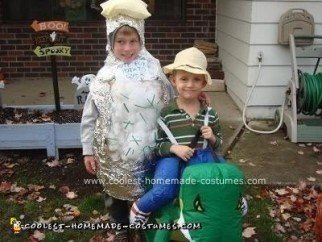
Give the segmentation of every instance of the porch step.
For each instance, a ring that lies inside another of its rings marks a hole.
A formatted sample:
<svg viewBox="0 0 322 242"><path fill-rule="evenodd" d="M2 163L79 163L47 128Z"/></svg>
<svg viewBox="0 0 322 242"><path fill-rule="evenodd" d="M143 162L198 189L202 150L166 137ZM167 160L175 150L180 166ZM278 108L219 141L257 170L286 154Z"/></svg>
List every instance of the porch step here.
<svg viewBox="0 0 322 242"><path fill-rule="evenodd" d="M224 91L225 90L224 77L224 73L222 69L222 65L220 60L218 58L218 46L216 43L202 40L195 40L194 43L194 47L198 48L201 51L205 54L207 59L208 65L207 69L209 73L213 80L213 85L215 85L211 88L217 91L219 91L217 90Z"/></svg>

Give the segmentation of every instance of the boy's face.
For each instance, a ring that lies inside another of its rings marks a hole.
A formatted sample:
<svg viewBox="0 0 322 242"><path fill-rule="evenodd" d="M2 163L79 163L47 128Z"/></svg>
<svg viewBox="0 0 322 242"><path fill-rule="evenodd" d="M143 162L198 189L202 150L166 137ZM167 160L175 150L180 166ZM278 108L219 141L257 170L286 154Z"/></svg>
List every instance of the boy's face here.
<svg viewBox="0 0 322 242"><path fill-rule="evenodd" d="M141 48L141 47L138 34L134 32L123 34L125 33L119 32L121 33L117 33L115 37L113 50L115 57L122 61L126 63L131 63L138 55Z"/></svg>
<svg viewBox="0 0 322 242"><path fill-rule="evenodd" d="M172 77L172 82L177 91L180 98L192 100L193 99L198 99L199 96L202 90L205 86L206 85L206 81L204 75L200 74L196 74L188 72L181 70L176 70Z"/></svg>

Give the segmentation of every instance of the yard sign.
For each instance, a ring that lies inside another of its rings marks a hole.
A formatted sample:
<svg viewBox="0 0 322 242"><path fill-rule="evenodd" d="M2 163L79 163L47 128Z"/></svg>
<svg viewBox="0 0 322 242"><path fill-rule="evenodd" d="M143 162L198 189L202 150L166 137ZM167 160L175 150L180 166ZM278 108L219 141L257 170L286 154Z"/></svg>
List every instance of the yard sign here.
<svg viewBox="0 0 322 242"><path fill-rule="evenodd" d="M55 21L39 22L35 20L30 26L35 30L36 34L33 39L36 47L33 52L39 57L51 56L51 62L53 82L56 110L59 111L61 110L60 103L60 99L58 81L57 69L56 56L70 56L71 46L65 46L67 43L67 36L64 34L69 32L69 23L64 21Z"/></svg>

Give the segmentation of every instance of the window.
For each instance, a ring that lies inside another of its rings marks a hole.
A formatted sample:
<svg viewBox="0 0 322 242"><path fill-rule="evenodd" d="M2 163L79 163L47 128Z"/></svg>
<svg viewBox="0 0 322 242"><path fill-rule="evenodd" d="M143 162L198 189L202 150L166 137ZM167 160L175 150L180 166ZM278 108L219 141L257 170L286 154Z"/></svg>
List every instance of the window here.
<svg viewBox="0 0 322 242"><path fill-rule="evenodd" d="M100 13L101 10L99 5L103 0L40 0L4 0L4 9L3 13L4 17L4 21L29 21L36 20L40 21L53 20L80 21L91 20L95 20L101 18Z"/></svg>
<svg viewBox="0 0 322 242"><path fill-rule="evenodd" d="M151 19L162 20L184 20L185 16L185 0L144 0L148 5L148 9L149 11L152 15Z"/></svg>
<svg viewBox="0 0 322 242"><path fill-rule="evenodd" d="M100 14L101 11L100 4L106 0L3 0L3 16L5 22L26 21L39 20L37 21L60 20L65 20L70 22L75 21L83 21L103 19L103 18ZM148 10L152 15L151 19L160 20L183 20L185 15L185 0L144 0L148 5Z"/></svg>

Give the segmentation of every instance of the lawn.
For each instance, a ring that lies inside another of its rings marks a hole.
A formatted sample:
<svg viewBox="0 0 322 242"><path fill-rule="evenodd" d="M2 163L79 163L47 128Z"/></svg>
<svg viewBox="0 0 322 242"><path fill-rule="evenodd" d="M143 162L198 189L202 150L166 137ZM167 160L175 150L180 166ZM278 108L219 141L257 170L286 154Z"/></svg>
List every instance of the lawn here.
<svg viewBox="0 0 322 242"><path fill-rule="evenodd" d="M104 205L104 198L99 184L85 184L84 179L93 179L96 178L86 173L83 164L80 150L64 150L59 161L52 159L47 159L45 151L0 151L0 174L1 178L0 193L0 227L1 241L87 241L103 231L96 231L89 228L85 229L66 228L62 229L40 229L20 230L14 226L19 222L23 225L39 222L54 225L65 224L69 225L84 222L92 223L99 222L106 223L108 219L108 211ZM309 215L299 209L286 208L273 216L272 211L277 211L281 208L280 199L292 195L289 188L282 188L258 186L246 186L246 195L249 205L249 212L244 219L244 233L246 241L282 241L286 239L304 238L313 239L312 223L305 228L299 228L297 233L293 232L301 222L305 222L309 216L314 217L314 207ZM287 220L293 220L289 217L285 216L286 212L292 216L302 220L297 224L291 223L287 224ZM309 202L313 207L316 193ZM281 189L286 189L282 195ZM302 196L305 192L300 190L303 194L297 194ZM312 186L307 188L312 190Z"/></svg>

